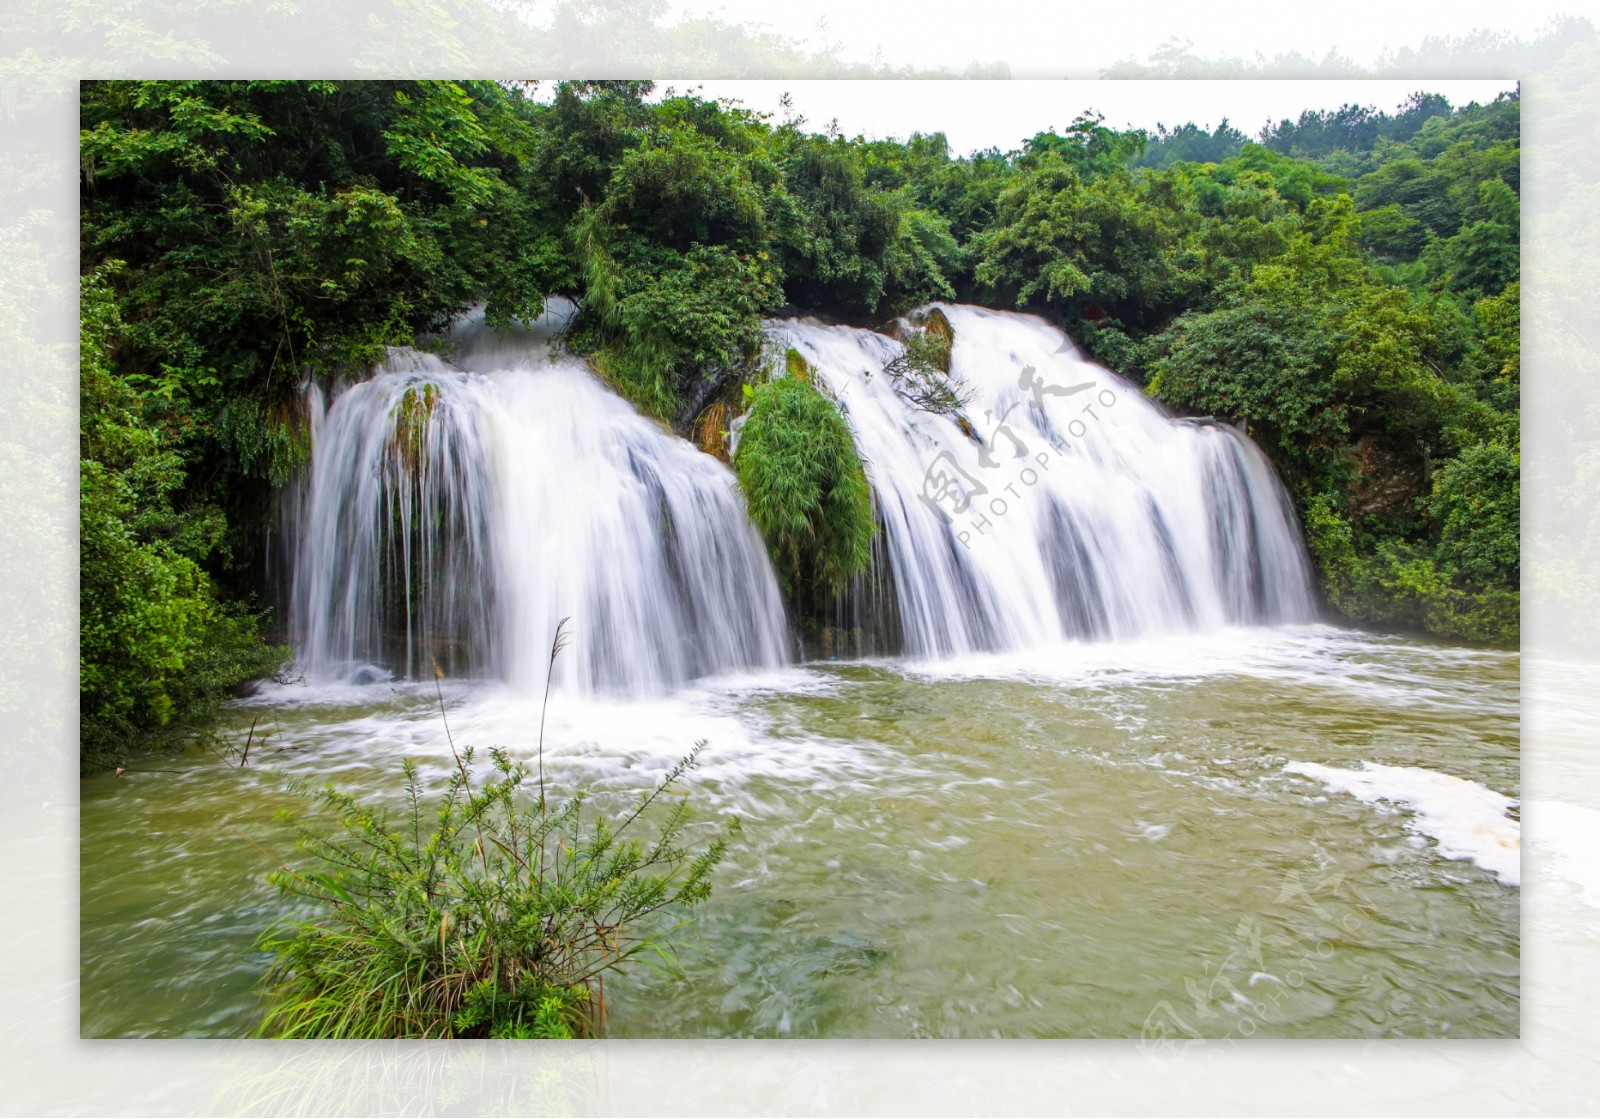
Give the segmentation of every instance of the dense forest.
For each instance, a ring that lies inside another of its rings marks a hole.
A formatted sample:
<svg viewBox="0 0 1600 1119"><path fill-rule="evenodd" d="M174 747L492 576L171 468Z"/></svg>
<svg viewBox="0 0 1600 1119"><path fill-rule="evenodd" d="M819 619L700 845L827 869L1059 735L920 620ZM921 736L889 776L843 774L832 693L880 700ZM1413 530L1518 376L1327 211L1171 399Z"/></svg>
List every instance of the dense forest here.
<svg viewBox="0 0 1600 1119"><path fill-rule="evenodd" d="M310 452L302 384L354 374L474 304L496 325L536 315L548 295L574 296L583 309L567 340L633 405L691 439L745 411L747 439L733 464L794 606L813 610L869 557L870 506L840 413L802 374L764 384L763 317L799 312L879 328L911 308L941 298L1042 314L1170 410L1240 422L1272 458L1293 496L1330 606L1354 622L1505 645L1517 642L1519 567L1519 107L1515 97L1459 108L1422 93L1392 114L1353 106L1270 125L1253 141L1230 125L1116 132L1091 113L1009 151L956 156L937 132L902 141L853 139L686 95L657 98L647 81L562 82L554 91L494 82L101 82L82 86L81 694L83 751L90 765L197 724L234 687L285 663L266 604L273 498ZM762 426L800 427L820 453L790 462Z"/></svg>

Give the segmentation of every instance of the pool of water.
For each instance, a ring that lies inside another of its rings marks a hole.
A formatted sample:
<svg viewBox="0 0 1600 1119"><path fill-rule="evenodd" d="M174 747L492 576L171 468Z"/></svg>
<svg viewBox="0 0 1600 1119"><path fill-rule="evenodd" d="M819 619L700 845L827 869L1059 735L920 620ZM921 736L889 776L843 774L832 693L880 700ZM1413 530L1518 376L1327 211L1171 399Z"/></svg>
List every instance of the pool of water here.
<svg viewBox="0 0 1600 1119"><path fill-rule="evenodd" d="M1238 629L1128 645L1088 644L935 663L814 663L758 677L716 679L650 702L552 694L544 742L551 784L622 799L648 786L700 739L708 744L685 784L704 836L734 813L742 824L705 905L672 935L678 974L636 968L607 980L608 1026L613 1037L1136 1037L1163 1046L1201 1037L1509 1037L1519 1033L1519 661L1517 655L1313 626L1265 630ZM264 878L276 863L301 859L281 810L304 807L283 778L322 782L400 803L402 758L441 780L452 760L434 686L385 683L331 687L279 685L230 709L222 732L236 748L251 739L250 766L240 769L204 749L138 763L121 776L85 778L81 790L81 1031L86 1036L241 1036L260 1016L258 933L291 910ZM541 696L459 681L442 693L456 743L502 747L530 761L538 740Z"/></svg>

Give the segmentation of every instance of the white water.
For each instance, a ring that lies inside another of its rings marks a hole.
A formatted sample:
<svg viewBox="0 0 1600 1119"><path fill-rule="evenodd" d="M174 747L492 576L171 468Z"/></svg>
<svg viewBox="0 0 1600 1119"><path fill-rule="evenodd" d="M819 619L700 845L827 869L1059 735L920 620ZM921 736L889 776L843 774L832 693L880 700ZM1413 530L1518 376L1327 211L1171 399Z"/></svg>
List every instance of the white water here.
<svg viewBox="0 0 1600 1119"><path fill-rule="evenodd" d="M787 632L782 605L761 540L748 519L731 471L640 416L599 382L585 364L548 345L567 307L555 307L529 331L501 340L473 321L451 333L459 349L449 365L438 357L402 349L371 379L338 394L314 432L313 468L301 509L292 628L302 671L314 679L370 678L375 665L398 674L426 675L433 659L453 670L498 677L528 689L542 686L558 621L570 615L574 646L555 663L556 679L584 690L649 695L708 673L785 663ZM395 442L395 416L405 394L432 385L438 391L413 466Z"/></svg>
<svg viewBox="0 0 1600 1119"><path fill-rule="evenodd" d="M951 372L973 395L963 410L977 437L964 433L953 417L925 412L904 400L883 370L901 345L877 333L804 321L774 324L781 345L794 347L810 362L846 411L874 487L905 652L924 657L1046 646L1073 639L1135 639L1162 633L1313 620L1317 610L1307 561L1290 503L1263 454L1230 426L1172 420L1126 381L1082 357L1065 335L1034 316L940 304L955 330Z"/></svg>
<svg viewBox="0 0 1600 1119"><path fill-rule="evenodd" d="M1357 770L1311 763L1289 763L1286 771L1314 778L1335 791L1346 793L1369 805L1384 802L1406 808L1412 815L1411 828L1436 840L1440 854L1448 859L1465 859L1495 874L1507 885L1520 885L1520 823L1508 815L1517 802L1478 783L1420 767L1386 765L1363 761Z"/></svg>
<svg viewBox="0 0 1600 1119"><path fill-rule="evenodd" d="M302 672L321 681L425 675L436 661L452 674L489 675L528 689L542 685L558 620L571 616L576 648L557 662L557 677L584 690L645 696L712 674L785 664L792 646L773 573L728 469L637 414L553 341L572 305L559 303L530 329L500 338L471 318L451 332L452 359L398 349L378 373L315 408L313 470L293 514L298 548L291 617ZM1312 620L1317 613L1306 559L1289 502L1261 451L1230 427L1170 419L1128 383L1079 356L1065 335L1032 316L944 305L955 330L952 373L974 392L965 409L972 431L907 403L883 370L901 344L875 332L803 321L770 324L780 346L799 348L846 412L869 473L883 530L875 547L877 566L846 604L856 647L926 658L1033 649L1081 640L1139 641L1160 635ZM397 416L422 392L435 395L420 411L414 451L397 438Z"/></svg>

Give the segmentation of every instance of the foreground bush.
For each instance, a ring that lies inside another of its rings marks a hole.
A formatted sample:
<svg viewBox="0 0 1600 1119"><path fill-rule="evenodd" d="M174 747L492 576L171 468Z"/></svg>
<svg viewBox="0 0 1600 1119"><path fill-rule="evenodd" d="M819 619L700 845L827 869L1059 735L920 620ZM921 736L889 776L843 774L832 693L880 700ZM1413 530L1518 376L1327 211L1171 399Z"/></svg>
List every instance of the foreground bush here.
<svg viewBox="0 0 1600 1119"><path fill-rule="evenodd" d="M643 815L695 762L699 745L639 800L633 812L613 827L604 817L585 819L586 798L582 792L556 805L503 751L491 750L492 772L479 781L471 749L462 752L435 810L413 763L404 762L406 809L396 819L328 786L315 795L337 815L341 833L331 838L307 825L300 845L322 863L322 870L275 872L269 879L286 895L310 899L325 908L319 916L266 934L261 945L276 955L265 982L270 1005L259 1031L266 1036L309 1038L563 1038L599 1035L604 1022L603 975L644 951L667 960L661 939L640 932L643 921L673 906L693 906L708 897L710 873L727 850L722 836L694 856L681 844L688 806L681 800L665 812L651 839L634 837Z"/></svg>

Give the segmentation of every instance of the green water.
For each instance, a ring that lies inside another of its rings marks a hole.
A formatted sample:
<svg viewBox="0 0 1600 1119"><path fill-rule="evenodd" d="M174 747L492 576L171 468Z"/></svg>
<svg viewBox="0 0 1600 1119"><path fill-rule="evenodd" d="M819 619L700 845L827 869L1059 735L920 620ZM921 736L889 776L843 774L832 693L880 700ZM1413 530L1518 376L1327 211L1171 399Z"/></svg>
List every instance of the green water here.
<svg viewBox="0 0 1600 1119"><path fill-rule="evenodd" d="M1518 658L1312 626L1284 631L1239 631L1134 647L1090 646L926 668L891 663L810 665L763 680L721 682L648 704L553 697L546 746L553 782L620 797L645 786L698 737L709 744L687 787L707 826L733 811L744 825L699 915L673 935L681 975L637 969L607 982L612 1036L1137 1037L1168 1045L1195 1037L1515 1037L1519 1027L1519 891L1502 861L1518 824L1471 801L1475 786L1518 797ZM376 684L367 688L281 688L229 713L229 735L256 738L247 770L200 750L81 784L81 1023L84 1036L235 1036L249 1033L261 1010L253 990L266 962L251 943L286 907L263 878L273 861L297 858L279 808L298 806L280 774L398 797L398 759L412 756L437 775L449 758L432 690ZM537 733L537 698L461 684L445 698L456 740L531 752ZM1362 770L1394 795L1363 800L1286 767L1295 762ZM1402 790L1421 770L1457 779L1423 802Z"/></svg>

